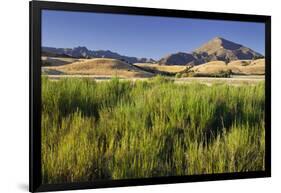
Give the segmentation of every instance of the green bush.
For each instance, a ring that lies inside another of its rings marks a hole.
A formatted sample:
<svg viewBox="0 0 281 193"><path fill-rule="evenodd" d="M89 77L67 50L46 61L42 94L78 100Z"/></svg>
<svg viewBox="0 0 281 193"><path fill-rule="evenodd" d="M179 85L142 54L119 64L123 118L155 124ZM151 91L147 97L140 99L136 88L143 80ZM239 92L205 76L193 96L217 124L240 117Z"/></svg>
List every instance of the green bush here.
<svg viewBox="0 0 281 193"><path fill-rule="evenodd" d="M180 73L178 73L174 76L177 78L181 78L182 76L182 74Z"/></svg>

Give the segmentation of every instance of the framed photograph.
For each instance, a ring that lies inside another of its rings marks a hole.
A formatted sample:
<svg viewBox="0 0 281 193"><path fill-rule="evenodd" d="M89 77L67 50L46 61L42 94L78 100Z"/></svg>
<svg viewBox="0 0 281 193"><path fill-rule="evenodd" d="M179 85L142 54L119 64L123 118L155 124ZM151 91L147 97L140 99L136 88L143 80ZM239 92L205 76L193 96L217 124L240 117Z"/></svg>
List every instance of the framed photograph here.
<svg viewBox="0 0 281 193"><path fill-rule="evenodd" d="M67 3L31 1L30 6L30 192L143 185L267 177L271 176L271 16L176 10Z"/></svg>

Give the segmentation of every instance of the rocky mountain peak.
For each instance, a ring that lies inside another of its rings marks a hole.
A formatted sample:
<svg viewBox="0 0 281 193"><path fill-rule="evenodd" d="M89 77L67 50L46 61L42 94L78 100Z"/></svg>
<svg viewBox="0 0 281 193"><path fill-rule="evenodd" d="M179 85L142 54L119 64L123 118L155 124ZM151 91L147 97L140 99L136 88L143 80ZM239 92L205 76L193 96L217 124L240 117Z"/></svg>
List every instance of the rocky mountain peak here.
<svg viewBox="0 0 281 193"><path fill-rule="evenodd" d="M205 52L209 54L213 54L219 51L220 50L236 50L244 46L241 45L220 37L215 37L195 50L195 52L200 53Z"/></svg>

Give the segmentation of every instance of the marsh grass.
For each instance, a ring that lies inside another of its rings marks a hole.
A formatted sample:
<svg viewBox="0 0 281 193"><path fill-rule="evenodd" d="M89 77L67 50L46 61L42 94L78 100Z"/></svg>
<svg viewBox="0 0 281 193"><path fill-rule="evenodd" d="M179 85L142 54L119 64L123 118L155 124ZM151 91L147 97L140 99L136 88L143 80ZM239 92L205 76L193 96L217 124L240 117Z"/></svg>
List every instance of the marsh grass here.
<svg viewBox="0 0 281 193"><path fill-rule="evenodd" d="M57 81L51 81L46 78L42 78L42 163L43 183L59 183L89 181L100 179L118 179L201 174L236 172L264 170L264 134L264 83L253 86L239 86L219 85L207 86L200 84L177 84L161 76L148 81L121 81L116 78L110 81L98 82L90 80L70 78Z"/></svg>

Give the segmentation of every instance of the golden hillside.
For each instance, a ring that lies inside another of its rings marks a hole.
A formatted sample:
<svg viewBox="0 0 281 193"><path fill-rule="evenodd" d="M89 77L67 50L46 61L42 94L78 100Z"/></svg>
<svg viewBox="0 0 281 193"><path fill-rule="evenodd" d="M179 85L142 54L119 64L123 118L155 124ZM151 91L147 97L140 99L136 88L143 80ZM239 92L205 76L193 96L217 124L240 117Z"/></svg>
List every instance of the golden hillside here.
<svg viewBox="0 0 281 193"><path fill-rule="evenodd" d="M180 65L163 65L147 63L135 63L137 64L133 64L144 69L150 70L154 70L162 72L176 73L184 71L186 68L186 66Z"/></svg>
<svg viewBox="0 0 281 193"><path fill-rule="evenodd" d="M231 62L227 65L230 70L231 68L232 73L237 74L254 75L261 75L265 74L265 59L259 59L255 60L240 60Z"/></svg>
<svg viewBox="0 0 281 193"><path fill-rule="evenodd" d="M230 71L234 74L247 75L264 75L265 73L265 59L259 59L255 60L239 60L233 61L227 64L225 62L221 61L214 61L192 67L188 72L192 72L196 74L214 74L223 72Z"/></svg>
<svg viewBox="0 0 281 193"><path fill-rule="evenodd" d="M83 61L84 59L71 58L63 57L56 57L42 56L41 59L44 67L45 66L58 66L68 64L79 61Z"/></svg>
<svg viewBox="0 0 281 193"><path fill-rule="evenodd" d="M56 70L68 75L86 75L107 76L131 77L149 77L153 76L153 74L142 70L132 65L125 62L120 61L120 60L104 58L94 58L96 59L91 59L80 61L65 65L59 66L48 67L49 70Z"/></svg>

